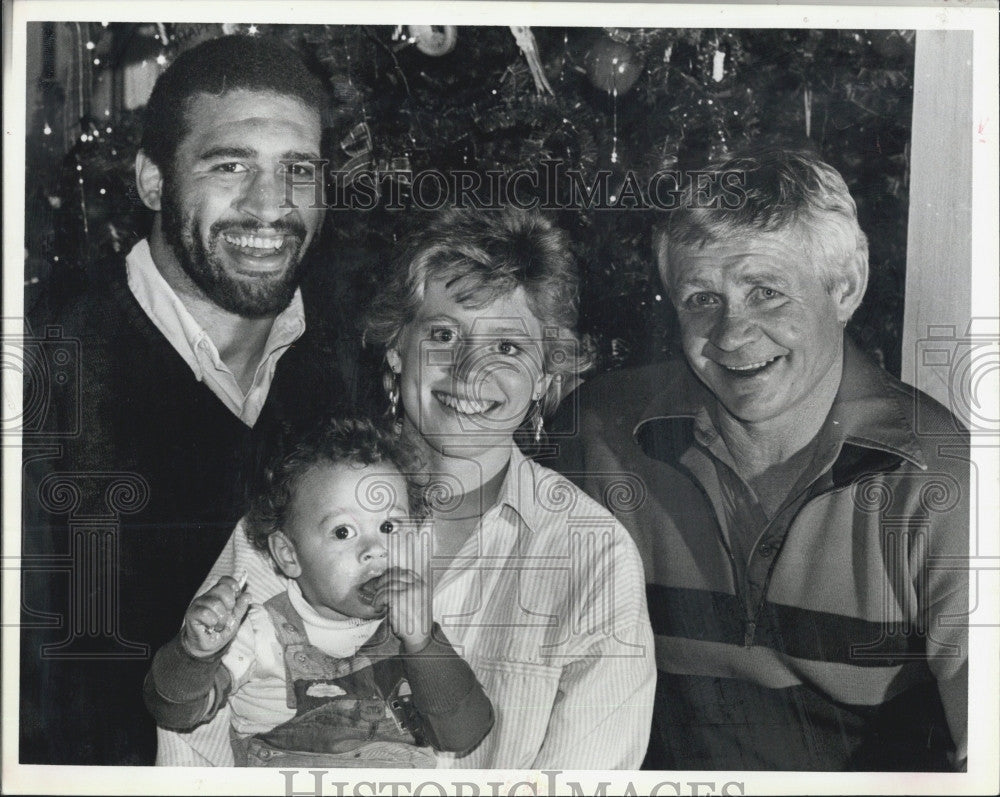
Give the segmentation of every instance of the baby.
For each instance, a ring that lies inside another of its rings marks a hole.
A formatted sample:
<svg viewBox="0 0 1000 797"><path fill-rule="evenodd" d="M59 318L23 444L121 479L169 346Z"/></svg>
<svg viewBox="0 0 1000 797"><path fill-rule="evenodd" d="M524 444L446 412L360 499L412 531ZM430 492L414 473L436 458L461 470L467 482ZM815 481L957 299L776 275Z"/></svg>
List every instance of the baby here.
<svg viewBox="0 0 1000 797"><path fill-rule="evenodd" d="M434 767L433 749L463 753L476 747L493 726L493 708L468 664L460 658L430 616L431 599L428 584L413 570L388 565L389 541L411 522L407 483L400 471L402 451L392 439L367 421L331 421L299 442L268 475L268 486L254 504L246 526L247 537L278 570L286 589L262 604L253 603L245 573L236 578L226 576L190 604L180 634L157 652L144 688L146 703L160 727L184 732L212 719L226 703L231 709L230 738L237 766Z"/></svg>

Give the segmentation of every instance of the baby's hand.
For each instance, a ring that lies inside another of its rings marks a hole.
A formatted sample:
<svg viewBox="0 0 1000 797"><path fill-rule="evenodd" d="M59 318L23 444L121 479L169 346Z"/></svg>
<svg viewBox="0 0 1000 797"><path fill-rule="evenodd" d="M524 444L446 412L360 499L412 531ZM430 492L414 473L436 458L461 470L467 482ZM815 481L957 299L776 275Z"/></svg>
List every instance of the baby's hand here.
<svg viewBox="0 0 1000 797"><path fill-rule="evenodd" d="M412 570L392 566L381 578L376 590L373 602L375 606L388 605L388 617L390 626L393 632L404 644L405 649L410 652L415 652L426 646L430 638L432 621L430 590L424 580Z"/></svg>
<svg viewBox="0 0 1000 797"><path fill-rule="evenodd" d="M229 576L222 577L215 586L194 600L186 612L181 637L182 645L189 654L197 658L208 658L224 648L234 638L251 602L250 594L244 591L248 574L244 571L238 580Z"/></svg>

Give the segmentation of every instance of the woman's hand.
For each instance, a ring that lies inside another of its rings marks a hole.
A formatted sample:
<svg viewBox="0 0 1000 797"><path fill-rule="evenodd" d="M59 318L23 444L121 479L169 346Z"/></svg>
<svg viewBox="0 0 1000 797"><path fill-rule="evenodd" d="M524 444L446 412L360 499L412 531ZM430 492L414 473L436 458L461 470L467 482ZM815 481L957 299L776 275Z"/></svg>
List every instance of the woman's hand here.
<svg viewBox="0 0 1000 797"><path fill-rule="evenodd" d="M376 607L387 607L389 624L393 632L403 643L406 652L417 652L425 647L430 640L432 619L430 587L415 571L398 567L391 567L376 581L373 603Z"/></svg>
<svg viewBox="0 0 1000 797"><path fill-rule="evenodd" d="M223 576L212 588L192 602L185 615L181 636L181 644L187 653L196 658L209 658L224 648L235 636L251 602L250 594L244 591L247 576L245 571L238 580L229 576Z"/></svg>

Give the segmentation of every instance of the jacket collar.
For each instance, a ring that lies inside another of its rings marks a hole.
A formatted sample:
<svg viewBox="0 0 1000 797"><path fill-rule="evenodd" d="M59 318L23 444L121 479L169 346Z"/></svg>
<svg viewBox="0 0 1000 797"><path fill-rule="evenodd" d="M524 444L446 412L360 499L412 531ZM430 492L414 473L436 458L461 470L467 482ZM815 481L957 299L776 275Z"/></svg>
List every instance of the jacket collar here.
<svg viewBox="0 0 1000 797"><path fill-rule="evenodd" d="M875 364L845 334L843 372L840 386L830 411L819 434L834 442L839 449L831 471L835 485L847 484L868 473L893 470L906 460L923 470L927 468L925 455L910 423L912 394L904 385ZM667 376L665 388L647 405L633 431L633 436L648 456L675 464L694 441L694 418L716 400L685 364L671 369Z"/></svg>

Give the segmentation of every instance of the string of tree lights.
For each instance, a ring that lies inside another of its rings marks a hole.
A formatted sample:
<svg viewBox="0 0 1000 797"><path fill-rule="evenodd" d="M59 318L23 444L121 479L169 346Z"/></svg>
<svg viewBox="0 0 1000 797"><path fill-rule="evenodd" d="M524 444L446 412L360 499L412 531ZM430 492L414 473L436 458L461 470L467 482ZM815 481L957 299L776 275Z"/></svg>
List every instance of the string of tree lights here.
<svg viewBox="0 0 1000 797"><path fill-rule="evenodd" d="M338 266L337 280L363 304L381 277L379 266L412 211L409 175L425 170L513 173L555 159L587 183L607 171L612 198L631 174L644 178L662 169L685 170L765 136L814 147L845 176L871 242L871 283L865 304L851 322L851 332L891 370L899 373L905 255L914 33L910 31L401 26L336 26L93 22L37 24L28 30L42 39L37 73L28 75L26 297L30 303L49 285L48 300L59 302L81 289L103 254L130 248L149 224L135 194L132 176L141 109L157 75L179 52L207 38L233 33L278 37L298 49L331 89L326 121L332 167L361 164L378 175L379 200L372 210L331 209L317 255L332 247L362 252ZM603 370L675 354L674 323L652 266L649 230L658 210L569 207L553 212L570 234L583 273L582 326L597 342Z"/></svg>

